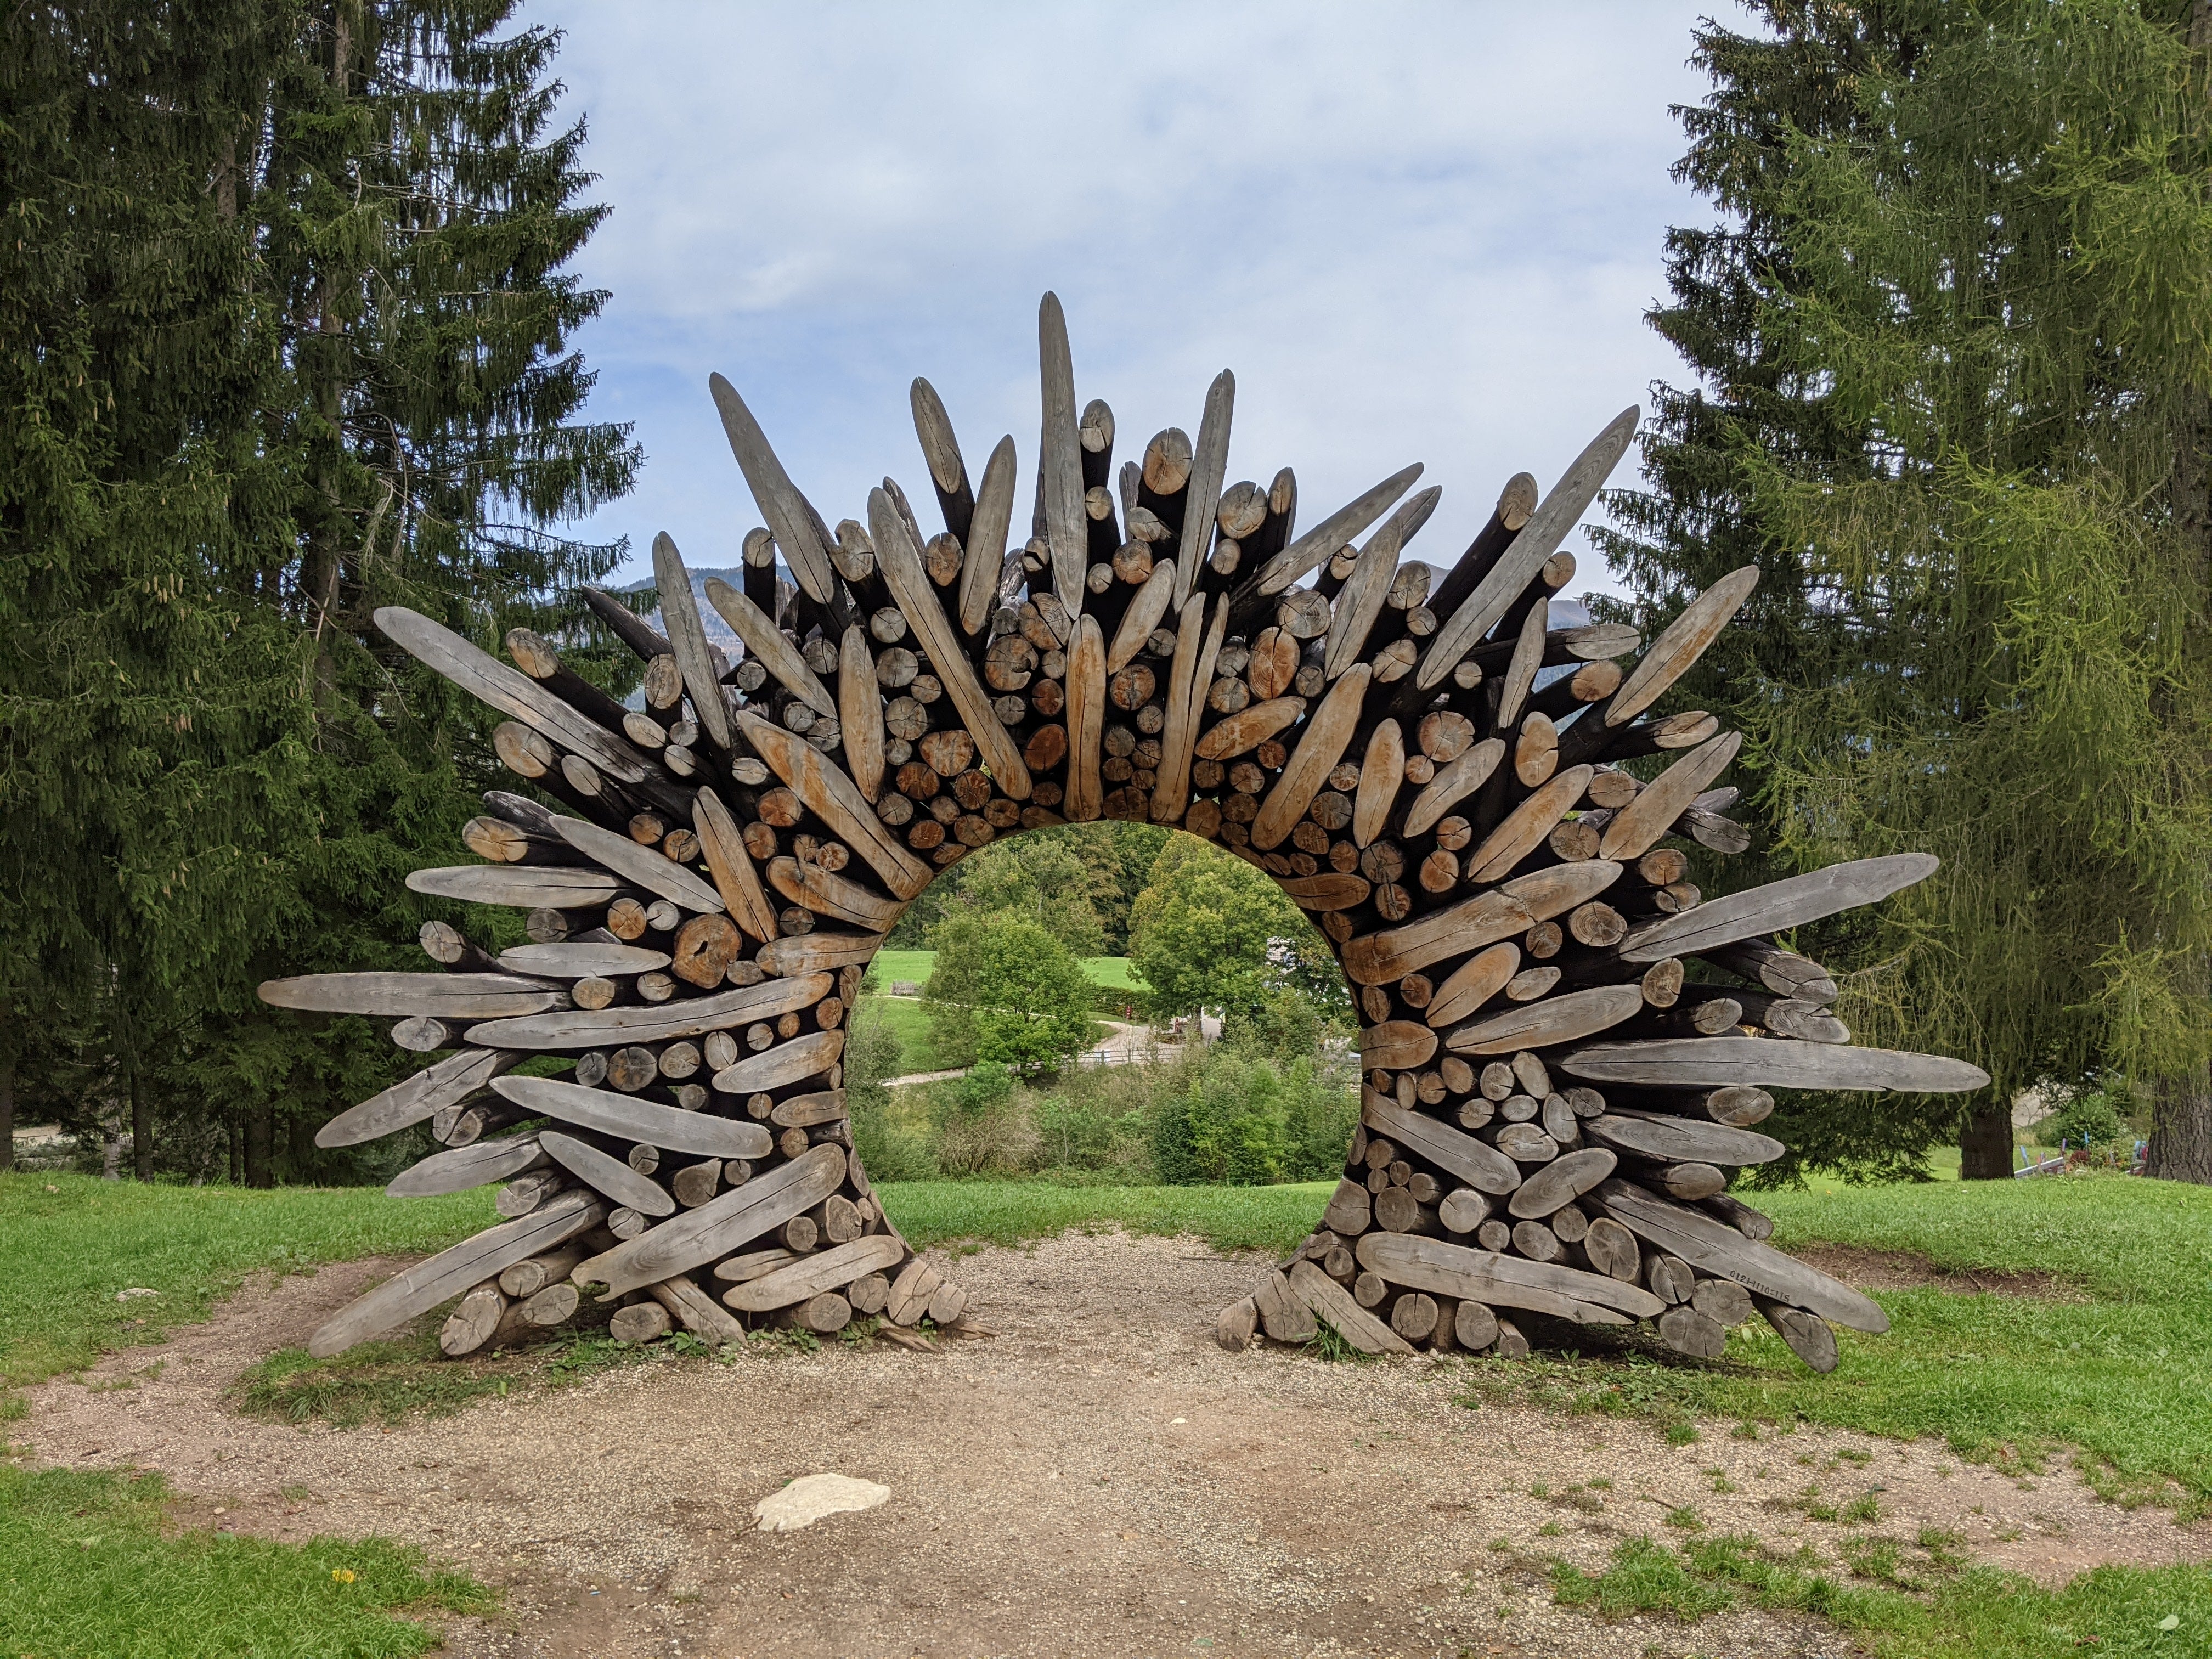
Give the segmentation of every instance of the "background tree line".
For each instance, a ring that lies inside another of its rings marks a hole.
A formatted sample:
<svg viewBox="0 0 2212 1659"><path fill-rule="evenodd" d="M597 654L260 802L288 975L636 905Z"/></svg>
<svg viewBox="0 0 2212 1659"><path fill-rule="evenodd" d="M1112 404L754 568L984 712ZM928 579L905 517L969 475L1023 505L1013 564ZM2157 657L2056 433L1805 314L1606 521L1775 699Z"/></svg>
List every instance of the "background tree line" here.
<svg viewBox="0 0 2212 1659"><path fill-rule="evenodd" d="M582 129L555 125L552 35L514 26L501 0L89 0L15 9L0 34L0 1103L111 1133L132 1125L138 1168L254 1180L354 1175L311 1150L313 1127L404 1068L368 1022L265 1014L251 988L269 973L412 964L414 927L437 908L404 893L404 872L445 858L493 767L483 715L379 641L366 620L377 604L410 603L486 643L526 623L618 693L629 688L571 597L623 552L562 539L556 526L625 489L639 457L626 431L582 418L591 378L569 339L605 301L564 271L606 210L587 204ZM1954 1101L1801 1097L1779 1121L1808 1161L1863 1175L1905 1174L1939 1141L1962 1134L1968 1175L2006 1172L2014 1092L2042 1083L2142 1103L2154 1173L2212 1182L2212 812L2208 812L2208 584L2212 584L2212 0L1757 0L1751 27L1698 33L1711 95L1680 113L1690 143L1678 167L1711 221L1674 229L1653 324L1683 355L1684 384L1656 387L1640 485L1617 492L1600 544L1632 591L1616 610L1653 631L1722 572L1757 562L1759 592L1686 690L1751 737L1740 768L1759 842L1717 885L1911 847L1938 852L1942 872L1873 915L1808 929L1799 943L1846 976L1843 1012L1864 1038L1971 1054L1994 1079L1962 1124ZM1161 1013L1213 1006L1294 1050L1340 1011L1341 981L1313 969L1251 871L1150 829L1099 824L975 858L923 896L893 943L941 948L949 1006L992 1006L974 975L1081 994L1058 958L1129 954ZM995 1023L1000 1044L1041 1042L1033 1009Z"/></svg>

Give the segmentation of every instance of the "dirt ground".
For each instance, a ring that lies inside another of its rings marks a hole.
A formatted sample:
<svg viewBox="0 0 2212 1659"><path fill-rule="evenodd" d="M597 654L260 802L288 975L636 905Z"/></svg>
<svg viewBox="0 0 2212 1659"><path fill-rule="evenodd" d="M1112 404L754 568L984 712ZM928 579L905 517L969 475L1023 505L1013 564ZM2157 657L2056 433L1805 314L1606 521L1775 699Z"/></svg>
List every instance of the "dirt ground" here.
<svg viewBox="0 0 2212 1659"><path fill-rule="evenodd" d="M504 1614L448 1627L452 1653L575 1659L665 1656L1322 1655L1841 1656L1856 1650L1823 1628L1750 1612L1685 1626L1655 1617L1607 1625L1556 1607L1533 1558L1554 1553L1595 1568L1624 1535L1668 1534L1667 1513L1690 1505L1708 1529L1750 1532L1838 1564L1843 1530L1791 1504L1812 1484L1828 1503L1876 1493L1881 1521L1853 1530L1911 1542L1924 1526L1959 1534L1969 1555L2057 1582L2094 1565L2212 1559L2212 1529L2102 1504L2070 1473L2023 1481L1959 1462L1939 1447L1806 1431L1741 1441L1717 1425L1698 1443L1671 1447L1651 1425L1455 1405L1450 1364L1424 1359L1349 1366L1273 1350L1225 1354L1209 1340L1214 1310L1249 1289L1259 1259L1220 1257L1199 1242L1106 1234L981 1252L950 1264L997 1335L916 1353L886 1345L637 1367L391 1430L267 1425L228 1412L222 1394L245 1365L304 1336L331 1310L400 1264L362 1261L249 1290L205 1325L37 1390L20 1436L52 1463L162 1470L182 1495L180 1520L283 1538L377 1533L407 1540L507 1590ZM793 1477L826 1470L889 1484L889 1503L786 1535L751 1529L750 1506Z"/></svg>

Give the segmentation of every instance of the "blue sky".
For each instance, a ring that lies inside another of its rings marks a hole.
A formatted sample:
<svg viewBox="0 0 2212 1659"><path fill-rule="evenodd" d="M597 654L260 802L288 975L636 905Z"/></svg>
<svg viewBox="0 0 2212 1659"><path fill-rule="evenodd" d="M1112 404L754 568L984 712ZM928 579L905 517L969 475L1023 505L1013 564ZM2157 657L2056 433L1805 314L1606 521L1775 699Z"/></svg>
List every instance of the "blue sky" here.
<svg viewBox="0 0 2212 1659"><path fill-rule="evenodd" d="M633 422L648 458L635 493L600 512L588 532L630 537L634 574L646 571L653 533L667 530L694 566L734 564L744 532L760 521L715 421L705 378L719 369L743 391L793 475L830 521L865 515L866 490L890 472L936 527L908 405L910 379L927 376L946 403L973 475L1002 433L1014 435L1028 502L1038 434L1035 311L1048 287L1066 304L1080 400L1103 396L1116 411L1116 464L1169 424L1194 434L1206 384L1224 366L1238 381L1230 478L1297 469L1305 523L1416 459L1444 498L1408 556L1448 562L1486 517L1504 478L1525 468L1546 485L1607 419L1680 368L1642 316L1664 288L1660 242L1668 223L1705 222L1711 210L1667 177L1683 143L1668 106L1704 93L1686 61L1699 14L1737 15L1717 0L1594 0L1571 4L969 5L615 3L546 0L521 14L568 32L558 68L612 216L579 261L580 276L613 297L580 342L599 375L592 416ZM1613 585L1577 532L1578 592Z"/></svg>

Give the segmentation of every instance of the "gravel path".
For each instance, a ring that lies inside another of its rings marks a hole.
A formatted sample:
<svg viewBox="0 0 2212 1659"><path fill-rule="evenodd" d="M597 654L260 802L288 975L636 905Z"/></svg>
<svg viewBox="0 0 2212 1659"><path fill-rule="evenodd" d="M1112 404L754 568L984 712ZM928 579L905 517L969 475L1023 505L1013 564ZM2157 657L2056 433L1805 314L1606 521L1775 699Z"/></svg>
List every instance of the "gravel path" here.
<svg viewBox="0 0 2212 1659"><path fill-rule="evenodd" d="M182 1494L180 1520L284 1537L380 1533L407 1539L508 1590L507 1615L448 1630L452 1653L575 1659L656 1656L1318 1655L1831 1656L1855 1650L1815 1626L1759 1613L1602 1624L1555 1608L1534 1558L1553 1553L1595 1567L1623 1536L1667 1533L1668 1512L1688 1505L1710 1529L1751 1532L1838 1564L1844 1528L1808 1519L1793 1500L1815 1482L1829 1502L1875 1492L1882 1518L1851 1532L1910 1541L1926 1526L1960 1534L1969 1554L2056 1582L2105 1560L2139 1565L2212 1559L2212 1529L2102 1504L2071 1474L2022 1482L1956 1461L1940 1447L1808 1431L1741 1441L1717 1425L1695 1445L1671 1447L1650 1425L1454 1404L1454 1364L1420 1360L1344 1366L1277 1351L1226 1355L1209 1340L1213 1310L1249 1289L1258 1260L1220 1257L1200 1243L1103 1234L975 1253L951 1264L998 1335L916 1353L888 1346L640 1367L390 1431L264 1425L230 1414L222 1395L237 1373L400 1264L359 1262L254 1289L163 1347L118 1354L94 1373L36 1389L21 1436L56 1464L161 1468ZM750 1505L792 1477L827 1469L889 1484L890 1503L787 1535L750 1530Z"/></svg>

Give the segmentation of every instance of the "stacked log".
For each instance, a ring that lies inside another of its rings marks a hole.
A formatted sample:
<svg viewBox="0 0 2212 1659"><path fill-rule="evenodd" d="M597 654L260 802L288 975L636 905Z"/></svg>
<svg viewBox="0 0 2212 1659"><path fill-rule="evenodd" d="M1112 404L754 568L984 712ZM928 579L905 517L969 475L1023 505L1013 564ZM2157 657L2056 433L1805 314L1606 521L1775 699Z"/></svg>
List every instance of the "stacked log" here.
<svg viewBox="0 0 2212 1659"><path fill-rule="evenodd" d="M1628 447L1638 411L1611 422L1547 494L1517 474L1467 550L1441 572L1404 555L1438 503L1411 465L1298 534L1295 478L1227 483L1234 379L1216 379L1193 441L1164 429L1110 488L1115 418L1103 401L1079 406L1064 318L1049 295L1039 313L1043 421L1033 538L1011 548L1016 447L1001 437L977 483L935 391L915 383L915 428L945 529L928 535L891 479L833 532L792 480L734 386L714 375L711 394L765 525L745 538L745 586L706 588L743 647L734 664L708 643L683 556L665 534L653 545L664 633L595 591L586 600L646 665L642 710L623 710L560 663L557 644L518 630L506 663L410 610L377 613L390 638L503 714L495 747L518 780L464 836L481 863L415 872L416 892L525 910L532 944L491 957L449 921L423 929L436 972L317 975L263 987L278 1006L384 1016L425 1069L327 1124L319 1142L345 1146L428 1121L441 1147L392 1182L404 1194L499 1182L501 1224L378 1287L318 1331L310 1349L329 1355L457 1297L443 1346L459 1353L556 1326L592 1296L640 1340L681 1327L716 1342L765 1322L832 1332L855 1318L957 1322L967 1297L908 1249L877 1202L849 1133L841 1066L846 1015L881 940L937 873L1007 834L1106 817L1176 826L1253 863L1314 918L1354 987L1363 1021L1362 1122L1319 1230L1218 1325L1224 1343L1309 1340L1321 1324L1366 1351L1528 1352L1525 1321L1643 1328L1685 1355L1717 1356L1728 1328L1760 1316L1815 1368L1835 1364L1834 1326L1883 1329L1873 1303L1766 1244L1771 1225L1728 1188L1784 1148L1759 1131L1777 1088L1972 1090L1987 1078L1962 1061L1849 1047L1831 978L1778 936L1924 878L1936 860L1916 854L1850 864L1705 902L1686 850L1741 851L1723 775L1739 744L1705 713L1658 708L1753 589L1750 568L1716 583L1650 647L1622 626L1552 627L1550 598L1573 574L1561 544ZM513 1074L528 1058L558 1060L562 1076Z"/></svg>

